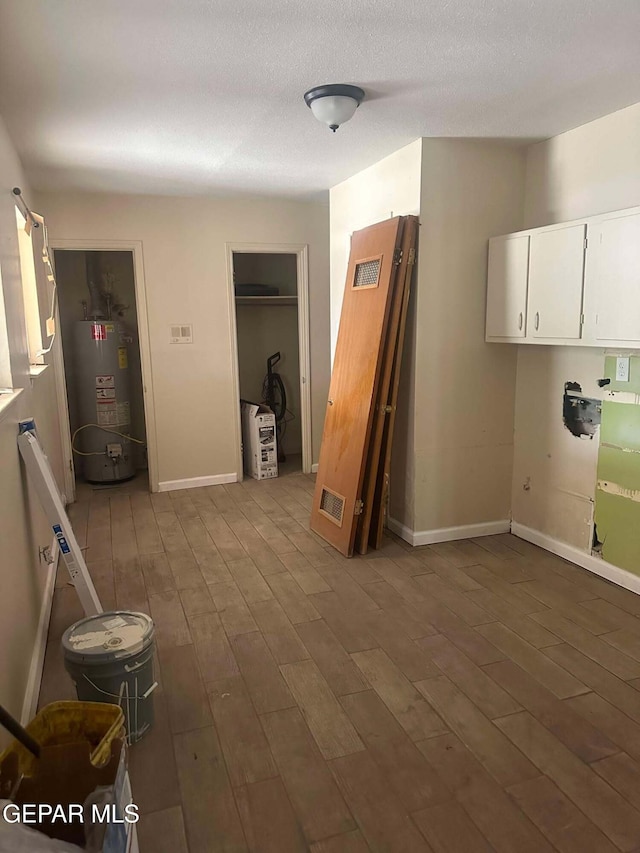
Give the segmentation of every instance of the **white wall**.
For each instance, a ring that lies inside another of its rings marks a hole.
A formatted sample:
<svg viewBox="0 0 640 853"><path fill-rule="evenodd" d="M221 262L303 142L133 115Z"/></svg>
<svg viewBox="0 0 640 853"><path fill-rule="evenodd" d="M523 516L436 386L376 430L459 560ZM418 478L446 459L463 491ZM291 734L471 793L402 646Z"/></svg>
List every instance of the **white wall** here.
<svg viewBox="0 0 640 853"><path fill-rule="evenodd" d="M596 381L604 370L604 351L596 348L575 348L520 346L518 355L513 492L513 519L585 551L590 550L590 519L595 492L598 439L576 439L564 427L562 419L562 397L565 381L578 382L587 396L601 397ZM640 103L528 148L524 228L565 221L637 205L640 198Z"/></svg>
<svg viewBox="0 0 640 853"><path fill-rule="evenodd" d="M22 389L16 398L9 399L0 395L0 626L0 701L15 716L20 717L35 644L45 585L51 572L38 558L39 547L52 545L52 531L40 508L37 497L27 481L17 448L18 421L30 416L36 417L40 440L48 455L58 483L62 484L62 457L55 394L55 378L51 355L47 357L49 364L41 375L31 378L29 370L14 203L11 188L20 185L27 200L31 197L18 159L0 117L0 266L2 289L0 296L9 345L4 351L9 360L2 382ZM3 729L0 733L0 747L8 740Z"/></svg>
<svg viewBox="0 0 640 853"><path fill-rule="evenodd" d="M500 143L442 139L423 139L421 220L417 296L415 404L415 500L414 531L419 532L509 519L510 509L516 352L514 347L484 343L487 244L489 237L521 228L524 180L524 150Z"/></svg>
<svg viewBox="0 0 640 853"><path fill-rule="evenodd" d="M308 243L309 263L311 350L312 437L314 461L318 458L329 376L329 317L328 208L322 205L261 198L188 198L75 194L42 194L38 202L49 223L51 240L142 240L147 295L160 482L236 472L235 426L237 414L237 400L231 377L231 348L229 316L234 307L227 279L225 243ZM193 323L194 345L169 345L169 325Z"/></svg>

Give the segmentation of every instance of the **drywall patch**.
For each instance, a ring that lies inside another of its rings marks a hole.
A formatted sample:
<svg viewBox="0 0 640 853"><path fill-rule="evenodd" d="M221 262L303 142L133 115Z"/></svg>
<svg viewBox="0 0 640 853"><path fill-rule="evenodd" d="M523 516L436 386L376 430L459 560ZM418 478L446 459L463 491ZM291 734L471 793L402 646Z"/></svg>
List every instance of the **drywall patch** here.
<svg viewBox="0 0 640 853"><path fill-rule="evenodd" d="M566 428L575 436L579 438L586 437L593 438L601 421L601 412L602 404L601 400L583 396L581 385L575 382L566 382L564 387L563 404L563 421Z"/></svg>

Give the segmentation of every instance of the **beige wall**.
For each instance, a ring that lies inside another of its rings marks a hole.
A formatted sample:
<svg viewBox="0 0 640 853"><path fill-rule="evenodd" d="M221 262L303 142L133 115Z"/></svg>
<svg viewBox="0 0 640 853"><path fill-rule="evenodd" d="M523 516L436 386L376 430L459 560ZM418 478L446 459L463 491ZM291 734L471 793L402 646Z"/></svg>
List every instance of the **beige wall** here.
<svg viewBox="0 0 640 853"><path fill-rule="evenodd" d="M313 457L318 458L329 375L329 313L328 208L322 205L261 198L192 198L70 194L42 194L38 202L49 223L51 240L77 240L142 241L148 310L160 482L236 473L235 427L238 401L231 377L230 311L234 309L228 286L225 243L307 243L309 248L312 427ZM193 323L193 345L169 345L169 325Z"/></svg>
<svg viewBox="0 0 640 853"><path fill-rule="evenodd" d="M487 242L489 237L521 228L525 153L517 147L488 142L423 139L421 221L417 295L415 406L415 512L413 528L417 532L509 519L510 511L516 348L484 343Z"/></svg>
<svg viewBox="0 0 640 853"><path fill-rule="evenodd" d="M9 399L0 395L0 584L0 649L0 702L17 717L21 715L41 610L45 585L50 575L50 569L39 561L38 549L52 544L52 531L40 508L38 500L24 473L16 441L19 420L32 416L36 418L40 440L49 458L58 483L62 484L62 458L57 410L55 402L55 376L51 356L45 357L49 364L41 375L32 378L29 371L14 204L11 195L12 186L20 186L28 200L30 195L17 157L0 118L0 268L2 280L0 299L7 329L10 357L2 383L22 389L17 397ZM3 729L0 733L0 745L6 743L7 737Z"/></svg>
<svg viewBox="0 0 640 853"><path fill-rule="evenodd" d="M565 381L578 382L587 396L601 397L596 381L604 371L604 351L596 348L520 346L518 356L513 493L513 520L584 550L589 551L592 504L595 494L598 436L592 440L575 438L565 429L562 419L562 397ZM528 148L524 228L564 221L637 205L640 197L640 103Z"/></svg>
<svg viewBox="0 0 640 853"><path fill-rule="evenodd" d="M521 227L524 186L524 151L511 146L491 143L424 138L409 145L331 190L332 337L337 332L351 232L391 215L418 213L421 219L417 271L414 277L393 447L390 507L390 516L412 532L508 519L510 508L516 349L484 344L487 238Z"/></svg>

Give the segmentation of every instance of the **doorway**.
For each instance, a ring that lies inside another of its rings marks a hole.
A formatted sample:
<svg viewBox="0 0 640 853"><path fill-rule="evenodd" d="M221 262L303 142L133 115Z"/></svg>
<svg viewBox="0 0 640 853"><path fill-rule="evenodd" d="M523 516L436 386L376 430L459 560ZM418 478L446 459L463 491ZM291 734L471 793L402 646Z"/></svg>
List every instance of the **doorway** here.
<svg viewBox="0 0 640 853"><path fill-rule="evenodd" d="M53 248L58 289L60 329L73 470L76 483L87 482L92 489L110 487L123 482L130 482L136 487L150 487L147 431L135 256L133 250Z"/></svg>
<svg viewBox="0 0 640 853"><path fill-rule="evenodd" d="M299 472L309 473L311 469L311 435L310 410L307 257L307 247L298 245L259 245L236 244L227 246L230 289L234 307L232 314L232 350L235 356L234 370L237 398L238 474L242 479L243 466L240 401L270 405L275 414L278 451L278 476Z"/></svg>

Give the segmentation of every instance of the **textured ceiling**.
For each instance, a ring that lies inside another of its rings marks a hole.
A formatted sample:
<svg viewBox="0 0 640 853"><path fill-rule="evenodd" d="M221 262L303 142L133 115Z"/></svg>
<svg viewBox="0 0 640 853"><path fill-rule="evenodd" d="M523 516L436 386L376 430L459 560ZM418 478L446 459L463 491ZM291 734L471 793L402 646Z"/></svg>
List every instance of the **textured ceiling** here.
<svg viewBox="0 0 640 853"><path fill-rule="evenodd" d="M404 4L380 0L101 0L0 0L0 110L35 188L178 194L245 192L310 198L420 136L484 137L529 140L549 137L640 100L640 0L405 0ZM305 89L327 82L350 82L364 87L368 97L351 121L334 134L315 120L302 98Z"/></svg>

